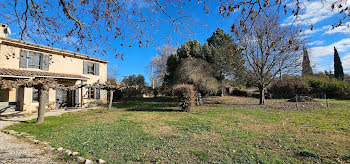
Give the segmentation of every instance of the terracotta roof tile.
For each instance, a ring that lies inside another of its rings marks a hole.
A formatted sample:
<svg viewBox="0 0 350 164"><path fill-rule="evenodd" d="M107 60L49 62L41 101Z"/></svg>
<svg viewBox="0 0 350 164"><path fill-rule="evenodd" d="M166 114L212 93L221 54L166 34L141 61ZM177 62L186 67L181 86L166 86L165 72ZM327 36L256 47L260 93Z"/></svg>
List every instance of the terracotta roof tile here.
<svg viewBox="0 0 350 164"><path fill-rule="evenodd" d="M3 76L15 76L32 77L52 77L56 78L73 79L89 79L85 77L84 76L72 74L56 73L49 72L43 71L38 71L30 70L18 69L0 68L0 77Z"/></svg>

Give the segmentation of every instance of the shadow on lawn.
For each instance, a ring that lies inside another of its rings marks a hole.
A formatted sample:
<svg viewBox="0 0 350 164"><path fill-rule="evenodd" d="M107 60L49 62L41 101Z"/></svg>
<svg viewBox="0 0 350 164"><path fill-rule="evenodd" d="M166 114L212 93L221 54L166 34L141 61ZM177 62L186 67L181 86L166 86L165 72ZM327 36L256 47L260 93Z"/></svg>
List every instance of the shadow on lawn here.
<svg viewBox="0 0 350 164"><path fill-rule="evenodd" d="M176 100L172 98L166 97L159 97L157 98L133 98L123 99L113 103L113 107L118 108L123 108L127 110L128 111L137 111L156 112L179 112L181 111L177 104Z"/></svg>

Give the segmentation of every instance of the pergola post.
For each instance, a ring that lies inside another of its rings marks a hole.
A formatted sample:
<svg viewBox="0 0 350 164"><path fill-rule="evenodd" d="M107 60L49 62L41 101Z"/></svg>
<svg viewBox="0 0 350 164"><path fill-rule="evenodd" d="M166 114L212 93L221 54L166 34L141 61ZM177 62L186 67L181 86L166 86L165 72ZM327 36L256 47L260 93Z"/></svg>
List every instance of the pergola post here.
<svg viewBox="0 0 350 164"><path fill-rule="evenodd" d="M108 110L111 110L112 106L113 98L113 90L111 89L109 90L110 94L109 105Z"/></svg>

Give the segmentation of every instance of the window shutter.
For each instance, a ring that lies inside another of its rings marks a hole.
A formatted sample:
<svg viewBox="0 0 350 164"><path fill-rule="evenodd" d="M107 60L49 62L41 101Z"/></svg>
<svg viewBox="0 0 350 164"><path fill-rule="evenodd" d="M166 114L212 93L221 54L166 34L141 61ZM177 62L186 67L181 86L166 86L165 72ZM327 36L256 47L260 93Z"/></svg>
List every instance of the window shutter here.
<svg viewBox="0 0 350 164"><path fill-rule="evenodd" d="M61 108L63 100L63 91L61 90L56 90L56 108Z"/></svg>
<svg viewBox="0 0 350 164"><path fill-rule="evenodd" d="M95 63L95 75L99 75L99 63Z"/></svg>
<svg viewBox="0 0 350 164"><path fill-rule="evenodd" d="M21 50L20 52L19 67L22 68L27 68L27 63L28 65L27 60L27 51Z"/></svg>
<svg viewBox="0 0 350 164"><path fill-rule="evenodd" d="M49 61L50 63L49 55L45 54L42 54L41 69L45 71L48 71L49 69Z"/></svg>
<svg viewBox="0 0 350 164"><path fill-rule="evenodd" d="M100 89L98 88L96 88L96 99L98 99L99 101L100 97Z"/></svg>
<svg viewBox="0 0 350 164"><path fill-rule="evenodd" d="M83 74L87 74L88 70L88 62L84 61L83 62Z"/></svg>
<svg viewBox="0 0 350 164"><path fill-rule="evenodd" d="M75 106L79 106L79 89L76 89L75 92L75 100L74 98L75 102Z"/></svg>

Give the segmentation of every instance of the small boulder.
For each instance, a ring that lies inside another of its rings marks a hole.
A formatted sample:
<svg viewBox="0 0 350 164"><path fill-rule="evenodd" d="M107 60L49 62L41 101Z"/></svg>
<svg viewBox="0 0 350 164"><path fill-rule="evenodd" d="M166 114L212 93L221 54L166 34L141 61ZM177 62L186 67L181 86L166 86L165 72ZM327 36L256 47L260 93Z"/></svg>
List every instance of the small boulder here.
<svg viewBox="0 0 350 164"><path fill-rule="evenodd" d="M91 160L87 159L84 161L84 164L93 164L93 162Z"/></svg>
<svg viewBox="0 0 350 164"><path fill-rule="evenodd" d="M3 133L9 134L9 130L2 130Z"/></svg>
<svg viewBox="0 0 350 164"><path fill-rule="evenodd" d="M79 156L78 155L77 160L79 163L84 163L85 162L85 158Z"/></svg>
<svg viewBox="0 0 350 164"><path fill-rule="evenodd" d="M34 145L35 144L39 144L39 140L33 140Z"/></svg>
<svg viewBox="0 0 350 164"><path fill-rule="evenodd" d="M96 162L99 164L105 164L107 162L101 159L98 159Z"/></svg>
<svg viewBox="0 0 350 164"><path fill-rule="evenodd" d="M56 150L60 152L64 150L62 147L57 148Z"/></svg>
<svg viewBox="0 0 350 164"><path fill-rule="evenodd" d="M21 132L20 134L25 136L28 135L26 132Z"/></svg>
<svg viewBox="0 0 350 164"><path fill-rule="evenodd" d="M31 139L36 138L33 136L25 136L26 138Z"/></svg>
<svg viewBox="0 0 350 164"><path fill-rule="evenodd" d="M73 153L69 150L65 150L65 154L69 156L73 155L71 154Z"/></svg>
<svg viewBox="0 0 350 164"><path fill-rule="evenodd" d="M19 133L13 130L9 130L8 133L9 134L14 135Z"/></svg>
<svg viewBox="0 0 350 164"><path fill-rule="evenodd" d="M74 152L73 151L72 156L78 156L79 154L79 152Z"/></svg>

